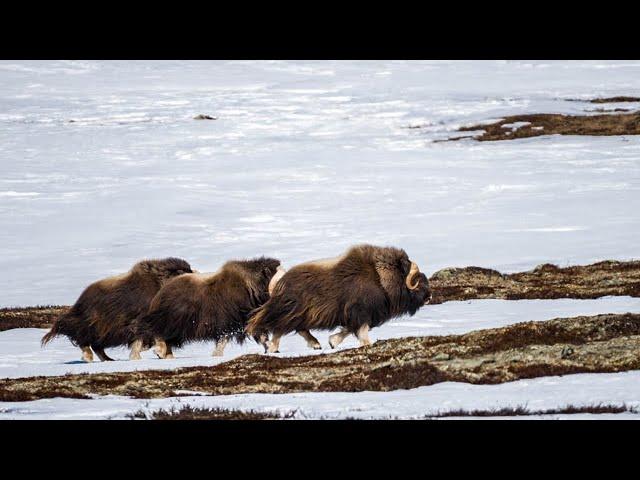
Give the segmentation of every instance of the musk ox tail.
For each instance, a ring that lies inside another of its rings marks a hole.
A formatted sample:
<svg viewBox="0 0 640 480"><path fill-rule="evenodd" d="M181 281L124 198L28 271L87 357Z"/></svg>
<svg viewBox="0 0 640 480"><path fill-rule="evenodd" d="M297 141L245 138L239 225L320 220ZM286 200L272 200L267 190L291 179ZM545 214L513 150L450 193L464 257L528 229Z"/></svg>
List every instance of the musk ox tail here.
<svg viewBox="0 0 640 480"><path fill-rule="evenodd" d="M252 336L256 342L260 343L260 335L266 333L267 329L264 324L264 320L266 313L265 306L268 304L265 304L260 307L256 309L252 312L251 316L247 322L245 329L246 334Z"/></svg>
<svg viewBox="0 0 640 480"><path fill-rule="evenodd" d="M54 322L51 329L42 337L41 342L41 346L43 347L57 336L66 334L66 328L69 324L73 322L73 316L68 312L58 317Z"/></svg>
<svg viewBox="0 0 640 480"><path fill-rule="evenodd" d="M49 332L48 332L42 337L41 342L41 346L43 347L59 334L59 333L54 325Z"/></svg>

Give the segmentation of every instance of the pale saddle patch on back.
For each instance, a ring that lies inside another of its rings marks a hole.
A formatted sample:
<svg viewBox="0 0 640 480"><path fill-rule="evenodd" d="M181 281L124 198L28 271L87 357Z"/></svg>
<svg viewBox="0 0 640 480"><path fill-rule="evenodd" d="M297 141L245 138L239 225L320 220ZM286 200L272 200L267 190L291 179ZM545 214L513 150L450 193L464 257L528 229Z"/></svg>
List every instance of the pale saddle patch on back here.
<svg viewBox="0 0 640 480"><path fill-rule="evenodd" d="M330 269L336 265L345 258L345 254L335 257L327 258L309 261L299 265L300 266L316 266L322 268Z"/></svg>

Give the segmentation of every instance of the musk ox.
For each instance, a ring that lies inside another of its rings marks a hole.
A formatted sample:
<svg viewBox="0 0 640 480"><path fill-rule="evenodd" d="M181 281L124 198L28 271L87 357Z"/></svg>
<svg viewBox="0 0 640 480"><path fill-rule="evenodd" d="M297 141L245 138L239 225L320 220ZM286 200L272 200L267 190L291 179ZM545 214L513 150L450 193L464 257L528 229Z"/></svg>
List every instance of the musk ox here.
<svg viewBox="0 0 640 480"><path fill-rule="evenodd" d="M98 281L88 286L68 312L60 316L54 323L51 329L42 339L43 346L56 336L63 335L67 336L73 344L82 349L82 359L88 362L93 361L92 349L102 361L111 361L103 349L128 344L132 341L130 326L132 321L148 310L149 305L154 296L167 281L177 276L193 271L187 261L177 258L142 260L133 266L129 272Z"/></svg>
<svg viewBox="0 0 640 480"><path fill-rule="evenodd" d="M285 273L275 287L269 300L255 311L247 323L246 332L252 336L273 334L271 341L263 343L267 352L278 352L280 336L294 331L301 335L311 348L321 348L319 342L308 331L314 329L331 330L340 326L340 331L329 338L330 347L334 348L350 334L354 334L359 340L361 345L369 345L368 329L380 325L394 317L404 314L413 315L418 309L429 301L431 295L427 278L414 262L410 261L405 251L397 248L360 245L351 248L340 257L309 262L294 267Z"/></svg>
<svg viewBox="0 0 640 480"><path fill-rule="evenodd" d="M269 297L269 292L284 272L280 267L280 260L262 257L251 260L226 262L216 273L189 274L181 276L166 283L153 299L148 311L133 322L132 327L134 340L131 345L130 359L139 359L141 350L155 343L157 355L161 358L173 358L172 348L180 346L188 342L204 340L213 340L217 343L213 355L221 356L228 341L233 337L241 344L246 337L244 330L250 312L264 303Z"/></svg>

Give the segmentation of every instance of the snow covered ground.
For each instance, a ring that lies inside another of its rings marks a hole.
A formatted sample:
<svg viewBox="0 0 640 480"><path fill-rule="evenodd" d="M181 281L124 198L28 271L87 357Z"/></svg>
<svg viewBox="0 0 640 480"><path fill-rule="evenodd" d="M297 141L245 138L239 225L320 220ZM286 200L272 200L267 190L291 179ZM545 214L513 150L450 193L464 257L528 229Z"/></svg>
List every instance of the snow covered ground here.
<svg viewBox="0 0 640 480"><path fill-rule="evenodd" d="M479 329L499 327L525 321L608 313L640 312L640 298L622 297L606 297L594 300L522 300L518 301L486 300L454 302L424 307L414 316L395 319L371 331L371 340L414 336L460 334ZM108 349L107 353L117 361L86 363L80 360L80 350L72 345L65 337L59 337L42 349L39 341L47 330L41 329L13 329L0 333L0 378L11 378L41 375L63 375L69 373L88 373L173 368L198 365L214 365L248 353L262 353L263 349L251 340L241 346L234 344L228 346L223 357L211 357L214 343L208 342L190 344L174 352L177 359L160 361L151 350L143 353L143 361L128 361L128 350L121 348ZM325 349L318 351L309 349L302 338L294 334L284 337L280 346L280 356L292 356L327 353L332 351L328 345L328 332L314 332ZM348 337L338 348L352 348L359 345L355 337Z"/></svg>
<svg viewBox="0 0 640 480"><path fill-rule="evenodd" d="M640 407L640 371L611 374L583 374L522 380L498 385L474 385L463 383L449 382L408 390L398 390L387 392L350 392L278 394L253 394L218 396L198 396L143 400L117 396L107 396L86 400L58 398L24 402L0 402L0 419L95 419L124 418L140 410L148 413L161 409L179 408L184 405L285 413L296 411L294 419L342 419L347 418L370 419L413 419L454 410L490 410L507 407L523 407L535 411L567 406L620 405L636 408ZM630 413L615 414L572 414L545 415L541 418L602 419L640 419L640 414ZM542 417L517 417L525 419Z"/></svg>
<svg viewBox="0 0 640 480"><path fill-rule="evenodd" d="M401 245L429 274L442 267L476 265L514 271L546 262L581 263L610 258L637 258L636 240L640 233L640 139L636 137L543 137L505 142L432 142L450 135L460 125L526 112L579 113L596 106L565 99L640 94L640 62L372 62L187 62L13 61L0 63L0 306L72 303L87 284L106 275L125 271L141 257L184 256L199 270L215 270L225 259L265 254L279 257L287 267L310 258L333 256L355 242ZM217 120L192 120L199 113L215 116Z"/></svg>
<svg viewBox="0 0 640 480"><path fill-rule="evenodd" d="M443 267L475 265L516 272L548 261L563 265L610 259L638 259L637 240L640 234L640 137L542 137L504 142L433 142L450 136L460 126L522 113L582 113L603 106L565 100L620 95L640 96L640 61L354 62L202 62L2 61L0 69L0 306L73 303L84 287L99 278L124 271L142 257L182 256L200 271L213 271L227 259L265 254L280 258L286 267L313 258L334 256L356 242L401 245L428 275ZM363 405L360 411L349 410L348 416L420 416L457 402L477 408L493 401L514 406L565 405L589 398L632 403L638 399L636 371L624 374L571 376L492 386L443 384L407 392L220 397L183 400L265 408L303 404L300 415L340 417L339 404ZM523 321L584 314L638 311L638 299L610 298L591 301L454 302L425 308L416 317L399 319L373 331L374 338L461 332ZM176 361L157 361L149 351L141 362L77 363L79 353L63 339L39 349L42 330L24 329L0 333L0 377L213 364L210 344L192 345L178 352ZM121 416L140 407L139 400L115 399L45 401L4 405L1 417L44 418ZM295 335L282 340L282 355L311 353ZM224 360L259 348L251 345L229 348ZM127 358L124 349L110 352L118 361ZM197 114L213 115L218 120L193 120ZM638 104L603 105L638 109Z"/></svg>
<svg viewBox="0 0 640 480"><path fill-rule="evenodd" d="M184 397L158 400L139 400L116 396L100 397L91 400L53 399L30 402L0 402L0 419L13 418L122 418L141 409L148 412L183 404L203 406L286 412L297 409L296 418L417 418L443 411L458 409L491 409L505 407L526 407L531 410L542 410L556 407L605 404L640 406L640 371L615 374L586 374L525 380L507 384L478 386L451 382L409 390L385 392L335 393L312 393L275 395L249 394L245 395ZM458 334L482 328L492 328L529 320L543 320L560 317L640 311L640 298L606 297L595 300L525 300L517 301L485 300L449 303L426 307L413 317L396 319L372 331L372 339L392 338L423 335ZM39 348L39 340L46 330L38 329L15 329L0 333L0 377L21 377L35 375L61 375L67 373L122 371L141 369L161 369L195 365L213 365L247 353L261 353L260 348L254 344L229 346L222 359L210 357L213 346L209 343L193 344L176 351L176 360L157 360L151 352L146 352L144 360L136 362L126 360L127 352L123 349L113 349L107 352L119 361L86 363L79 361L79 351L63 339L55 340L44 349ZM319 338L325 349L319 352L308 349L300 337L294 335L284 338L280 346L282 356L328 353L327 334L319 334ZM640 418L637 414L624 413L612 415L598 415L597 418ZM339 348L356 347L355 339L348 339ZM554 415L553 418L581 418L583 415Z"/></svg>

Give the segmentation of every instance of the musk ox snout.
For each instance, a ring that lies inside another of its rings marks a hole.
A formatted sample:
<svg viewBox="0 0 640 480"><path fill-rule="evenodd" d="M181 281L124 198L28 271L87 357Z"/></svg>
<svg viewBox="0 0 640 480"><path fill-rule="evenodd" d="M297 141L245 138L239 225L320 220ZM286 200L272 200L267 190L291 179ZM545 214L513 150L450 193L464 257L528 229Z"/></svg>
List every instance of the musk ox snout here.
<svg viewBox="0 0 640 480"><path fill-rule="evenodd" d="M429 303L432 297L432 291L431 291L428 279L425 274L421 272L416 278L416 281L418 284L417 292L419 295L423 305L425 305Z"/></svg>

